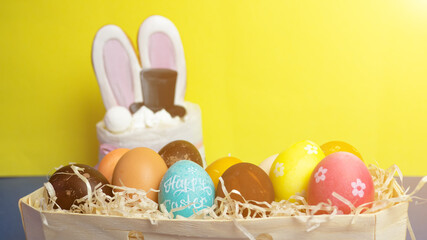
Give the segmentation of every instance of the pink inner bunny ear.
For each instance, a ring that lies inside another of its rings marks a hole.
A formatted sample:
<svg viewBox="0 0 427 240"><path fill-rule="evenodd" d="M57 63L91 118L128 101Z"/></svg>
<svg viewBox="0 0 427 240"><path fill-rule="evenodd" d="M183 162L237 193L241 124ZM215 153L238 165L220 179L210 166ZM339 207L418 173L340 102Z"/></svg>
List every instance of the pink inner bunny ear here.
<svg viewBox="0 0 427 240"><path fill-rule="evenodd" d="M161 32L155 32L150 36L149 45L149 57L151 64L151 68L164 68L176 70L175 50L171 41L169 37L165 34Z"/></svg>
<svg viewBox="0 0 427 240"><path fill-rule="evenodd" d="M116 100L117 100L117 104L127 108L134 102L133 85L132 72L130 60L126 50L119 40L114 39L110 39L105 43L103 51L104 65L108 81Z"/></svg>

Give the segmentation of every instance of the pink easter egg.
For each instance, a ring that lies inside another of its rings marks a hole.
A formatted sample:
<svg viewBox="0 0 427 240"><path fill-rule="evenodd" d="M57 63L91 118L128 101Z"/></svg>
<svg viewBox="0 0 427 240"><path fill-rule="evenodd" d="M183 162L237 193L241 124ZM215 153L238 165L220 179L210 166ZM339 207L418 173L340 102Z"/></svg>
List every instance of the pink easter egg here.
<svg viewBox="0 0 427 240"><path fill-rule="evenodd" d="M372 178L365 164L358 157L351 153L345 152L336 152L325 157L315 168L310 178L307 190L307 200L310 205L315 205L321 202L327 203L329 199L332 203L332 205L337 206L339 211L342 211L343 214L347 214L351 212L351 208L331 194L335 192L351 202L356 207L364 203L373 202L375 191Z"/></svg>

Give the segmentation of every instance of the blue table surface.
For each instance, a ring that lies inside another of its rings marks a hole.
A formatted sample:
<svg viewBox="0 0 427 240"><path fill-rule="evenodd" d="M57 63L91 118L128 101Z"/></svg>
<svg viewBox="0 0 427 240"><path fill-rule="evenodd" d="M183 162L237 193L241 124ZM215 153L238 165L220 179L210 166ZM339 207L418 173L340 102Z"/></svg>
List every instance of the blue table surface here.
<svg viewBox="0 0 427 240"><path fill-rule="evenodd" d="M47 177L4 177L0 179L0 239L10 239L16 240L25 239L25 235L18 206L18 200L39 188L47 181ZM410 203L409 210L409 216L411 225L415 233L416 239L427 239L427 204L416 204L416 200ZM421 178L419 177L404 177L404 186L414 189ZM427 199L427 186L425 186L416 196ZM408 233L407 235L407 240L411 239Z"/></svg>

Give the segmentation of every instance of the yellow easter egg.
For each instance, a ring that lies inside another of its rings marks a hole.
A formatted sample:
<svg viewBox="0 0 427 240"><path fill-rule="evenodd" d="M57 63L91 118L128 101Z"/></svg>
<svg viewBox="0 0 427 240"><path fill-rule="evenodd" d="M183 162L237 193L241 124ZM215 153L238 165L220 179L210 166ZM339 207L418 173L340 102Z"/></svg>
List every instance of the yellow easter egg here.
<svg viewBox="0 0 427 240"><path fill-rule="evenodd" d="M214 184L216 190L219 180L219 179L226 170L233 165L243 162L239 159L234 157L228 156L229 157L224 157L217 160L212 163L205 169L211 178Z"/></svg>
<svg viewBox="0 0 427 240"><path fill-rule="evenodd" d="M348 143L341 141L330 141L320 146L326 156L336 152L348 152L353 154L360 158L363 162L363 159L359 151L354 147Z"/></svg>
<svg viewBox="0 0 427 240"><path fill-rule="evenodd" d="M275 191L276 201L287 200L294 195L300 195L305 196L305 194L309 180L313 170L317 165L325 156L323 152L317 144L309 140L305 140L296 143L281 153L279 155L272 164L269 174L271 180Z"/></svg>

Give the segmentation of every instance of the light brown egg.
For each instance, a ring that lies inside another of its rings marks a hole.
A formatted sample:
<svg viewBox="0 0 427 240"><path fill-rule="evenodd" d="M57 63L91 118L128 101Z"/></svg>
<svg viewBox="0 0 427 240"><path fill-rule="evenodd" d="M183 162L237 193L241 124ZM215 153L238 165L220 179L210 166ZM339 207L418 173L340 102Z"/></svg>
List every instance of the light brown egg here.
<svg viewBox="0 0 427 240"><path fill-rule="evenodd" d="M151 189L158 189L162 178L168 169L162 158L155 151L148 148L140 147L139 148L135 148L127 152L121 157L114 170L112 183L113 185L130 187L143 190L148 192ZM150 192L147 196L151 199L156 202L158 201L158 192Z"/></svg>

